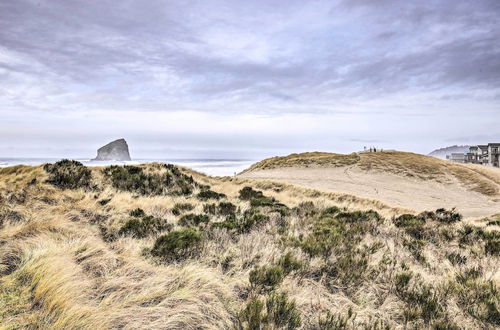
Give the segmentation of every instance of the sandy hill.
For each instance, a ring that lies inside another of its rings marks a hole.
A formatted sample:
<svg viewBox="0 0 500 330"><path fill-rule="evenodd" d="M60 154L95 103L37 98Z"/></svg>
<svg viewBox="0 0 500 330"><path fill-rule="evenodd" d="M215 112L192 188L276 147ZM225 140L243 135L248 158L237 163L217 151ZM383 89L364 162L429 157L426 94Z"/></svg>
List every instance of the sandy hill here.
<svg viewBox="0 0 500 330"><path fill-rule="evenodd" d="M492 329L500 326L499 263L500 247L499 218L493 218L479 227L464 223L458 213L444 209L412 215L379 202L343 194L322 192L283 183L241 178L211 178L187 169L165 164L133 166L86 167L76 161L62 161L55 164L35 167L19 166L0 169L0 328L5 329L379 329L427 328L442 329ZM347 158L352 166L361 161L354 156L332 156L339 165Z"/></svg>
<svg viewBox="0 0 500 330"><path fill-rule="evenodd" d="M352 154L347 155L317 152L294 154L283 157L274 157L256 163L239 175L246 178L271 179L328 191L351 194L361 197L375 199L391 205L421 211L443 207L451 208L455 207L467 217L482 217L500 213L500 169L475 165L468 165L453 163L428 156L406 152L384 151L385 152Z"/></svg>

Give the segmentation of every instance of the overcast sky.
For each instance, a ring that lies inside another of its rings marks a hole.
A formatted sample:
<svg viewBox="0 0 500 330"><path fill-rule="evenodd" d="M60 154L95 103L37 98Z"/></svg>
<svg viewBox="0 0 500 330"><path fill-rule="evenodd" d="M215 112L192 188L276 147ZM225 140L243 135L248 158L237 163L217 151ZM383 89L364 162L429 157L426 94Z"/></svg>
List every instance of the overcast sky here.
<svg viewBox="0 0 500 330"><path fill-rule="evenodd" d="M262 0L240 1L181 0L175 1L141 0L1 0L0 5L0 157L94 157L96 149L111 140L123 137L128 141L133 158L220 157L260 158L273 155L316 150L347 153L370 146L427 153L436 148L456 144L474 144L500 141L500 0L361 0L329 1Z"/></svg>

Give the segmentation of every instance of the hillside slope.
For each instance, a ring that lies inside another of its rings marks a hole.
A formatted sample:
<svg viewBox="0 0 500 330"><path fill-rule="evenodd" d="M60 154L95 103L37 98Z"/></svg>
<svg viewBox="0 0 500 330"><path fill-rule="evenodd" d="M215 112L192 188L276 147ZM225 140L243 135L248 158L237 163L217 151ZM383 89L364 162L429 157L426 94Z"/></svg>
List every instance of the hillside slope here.
<svg viewBox="0 0 500 330"><path fill-rule="evenodd" d="M316 152L269 158L253 165L238 176L248 178L271 179L323 190L351 194L362 197L375 199L394 206L408 208L420 211L441 207L455 207L467 217L480 217L500 213L500 169L480 166L457 164L427 156L405 152L383 151L385 152L352 154L346 155Z"/></svg>
<svg viewBox="0 0 500 330"><path fill-rule="evenodd" d="M87 168L78 162L63 161L52 165L32 167L20 166L0 169L0 328L57 329L379 329L391 328L490 329L500 326L500 303L499 282L500 246L499 219L493 218L481 228L463 223L459 214L442 209L417 215L401 214L402 210L390 208L380 203L351 196L317 191L280 183L240 178L212 178L173 165L157 164Z"/></svg>

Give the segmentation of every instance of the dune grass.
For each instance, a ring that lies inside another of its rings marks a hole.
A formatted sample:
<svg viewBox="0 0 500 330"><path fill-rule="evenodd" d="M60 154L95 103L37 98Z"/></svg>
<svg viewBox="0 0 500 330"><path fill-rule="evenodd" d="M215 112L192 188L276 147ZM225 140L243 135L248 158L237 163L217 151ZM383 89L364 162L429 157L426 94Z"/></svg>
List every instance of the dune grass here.
<svg viewBox="0 0 500 330"><path fill-rule="evenodd" d="M52 184L42 167L19 167L0 170L0 323L4 328L133 329L163 328L168 329L252 329L425 328L494 328L499 326L499 233L494 225L479 228L461 222L459 216L448 210L415 214L351 196L325 193L278 183L234 178L211 178L186 169L176 168L183 178L192 177L191 191L172 194L170 189L126 190L122 184L113 185L100 168L91 168L91 188L62 189ZM141 166L142 173L162 175L173 169L154 164ZM201 191L214 191L219 199L197 197Z"/></svg>

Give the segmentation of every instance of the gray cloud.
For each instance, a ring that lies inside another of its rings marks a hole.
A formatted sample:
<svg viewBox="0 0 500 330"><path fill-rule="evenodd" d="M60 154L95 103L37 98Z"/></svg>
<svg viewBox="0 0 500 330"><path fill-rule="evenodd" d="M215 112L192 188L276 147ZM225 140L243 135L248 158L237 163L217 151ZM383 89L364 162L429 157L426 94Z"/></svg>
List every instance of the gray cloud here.
<svg viewBox="0 0 500 330"><path fill-rule="evenodd" d="M496 0L458 1L426 0L417 2L388 0L290 1L160 1L7 0L0 3L0 109L3 113L0 129L27 130L24 122L9 122L10 113L39 113L68 118L77 113L89 128L98 123L100 118L83 115L93 111L139 113L193 111L231 116L253 114L276 117L291 113L336 116L353 119L353 126L367 114L375 125L389 125L391 116L405 119L418 117L422 126L431 120L444 122L452 116L463 126L469 118L465 114L481 109L483 116L500 115L500 47L497 41L500 37L500 3ZM390 137L379 139L373 137L377 132L372 128L366 130L353 128L354 137L345 137L349 141L391 141ZM427 132L440 139L442 132Z"/></svg>

